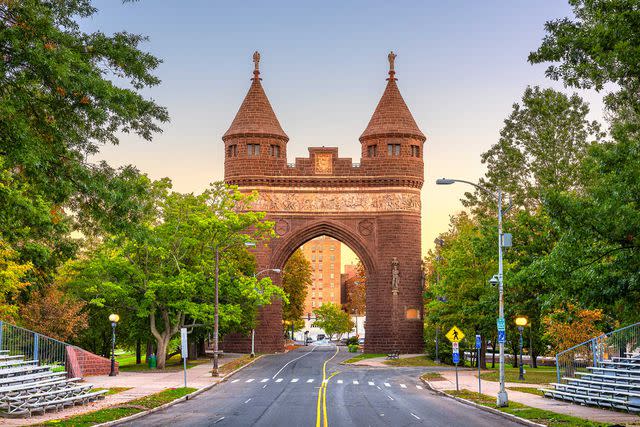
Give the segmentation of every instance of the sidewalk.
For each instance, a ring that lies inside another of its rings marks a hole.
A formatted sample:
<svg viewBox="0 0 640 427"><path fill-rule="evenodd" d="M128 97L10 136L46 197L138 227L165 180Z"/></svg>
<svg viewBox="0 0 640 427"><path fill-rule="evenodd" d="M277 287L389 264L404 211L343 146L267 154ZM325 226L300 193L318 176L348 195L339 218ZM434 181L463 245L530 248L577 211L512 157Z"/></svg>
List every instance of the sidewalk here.
<svg viewBox="0 0 640 427"><path fill-rule="evenodd" d="M537 408L573 416L597 422L617 423L627 425L640 425L640 416L619 412L578 405L562 401L546 398L528 393L509 390L510 387L526 387L543 388L541 384L506 383L509 400ZM478 392L478 379L475 370L459 370L459 388ZM441 371L440 373L446 380L428 381L429 385L436 390L455 390L455 372L449 371ZM499 382L482 380L482 393L496 397L499 390Z"/></svg>
<svg viewBox="0 0 640 427"><path fill-rule="evenodd" d="M361 366L378 367L382 367L389 368L390 366L383 363L385 361L390 360L385 356L381 356L383 357L378 357L374 358L359 360L361 361L347 364L353 366ZM416 357L420 356L424 356L424 354L400 354L399 357L400 359ZM361 353L352 353L356 356Z"/></svg>
<svg viewBox="0 0 640 427"><path fill-rule="evenodd" d="M93 376L85 378L85 382L93 384L95 388L131 387L130 389L108 396L101 400L84 405L71 407L59 412L48 412L43 415L35 415L31 418L20 418L16 419L0 418L0 426L24 426L93 411L107 407L117 405L171 388L177 388L184 387L184 370L168 372L157 371L135 372L122 372L118 375L113 377L107 376ZM210 372L212 368L211 363L202 363L187 370L187 387L199 389L211 384L221 382L225 377L212 377ZM224 357L219 360L220 367L242 356L238 354L225 353Z"/></svg>

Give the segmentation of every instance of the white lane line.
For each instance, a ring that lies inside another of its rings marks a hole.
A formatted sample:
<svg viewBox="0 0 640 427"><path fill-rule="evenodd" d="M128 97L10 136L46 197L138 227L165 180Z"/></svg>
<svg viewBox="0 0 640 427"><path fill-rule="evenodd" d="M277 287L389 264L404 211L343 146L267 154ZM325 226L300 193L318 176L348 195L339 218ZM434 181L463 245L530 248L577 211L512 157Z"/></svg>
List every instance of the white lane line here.
<svg viewBox="0 0 640 427"><path fill-rule="evenodd" d="M252 398L247 399L244 403L245 403L245 404L252 400Z"/></svg>
<svg viewBox="0 0 640 427"><path fill-rule="evenodd" d="M420 418L416 415L412 413L410 413L412 416L418 420L420 420Z"/></svg>
<svg viewBox="0 0 640 427"><path fill-rule="evenodd" d="M343 380L337 380L338 385L339 384L343 384Z"/></svg>
<svg viewBox="0 0 640 427"><path fill-rule="evenodd" d="M385 382L385 384L384 382L385 387L391 387L390 384Z"/></svg>
<svg viewBox="0 0 640 427"><path fill-rule="evenodd" d="M359 383L359 381L357 380L353 380L353 384L356 385L360 384Z"/></svg>
<svg viewBox="0 0 640 427"><path fill-rule="evenodd" d="M404 384L400 384L401 388L405 388L406 390L407 386Z"/></svg>
<svg viewBox="0 0 640 427"><path fill-rule="evenodd" d="M317 347L313 347L313 348L311 351L307 352L301 356L298 357L288 362L284 365L282 367L272 378L273 379L275 379L278 375L286 366L295 361L312 353Z"/></svg>
<svg viewBox="0 0 640 427"><path fill-rule="evenodd" d="M246 380L246 383L250 383L254 381L253 377L252 379L250 379Z"/></svg>
<svg viewBox="0 0 640 427"><path fill-rule="evenodd" d="M388 398L393 401L394 400L396 399L394 399L390 396L387 395Z"/></svg>
<svg viewBox="0 0 640 427"><path fill-rule="evenodd" d="M224 416L220 418L213 423L215 424L223 420L224 419L226 418Z"/></svg>
<svg viewBox="0 0 640 427"><path fill-rule="evenodd" d="M423 389L423 387L419 385L416 385L417 388L421 390Z"/></svg>
<svg viewBox="0 0 640 427"><path fill-rule="evenodd" d="M264 383L270 380L268 378L264 378L266 379L263 379L259 382Z"/></svg>
<svg viewBox="0 0 640 427"><path fill-rule="evenodd" d="M235 383L239 381L239 379L235 379L231 381L231 383Z"/></svg>
<svg viewBox="0 0 640 427"><path fill-rule="evenodd" d="M380 390L381 390L381 387L379 386L375 386Z"/></svg>
<svg viewBox="0 0 640 427"><path fill-rule="evenodd" d="M263 387L264 390L268 385L266 383Z"/></svg>
<svg viewBox="0 0 640 427"><path fill-rule="evenodd" d="M374 382L370 381L368 383L369 386L374 386L375 385Z"/></svg>
<svg viewBox="0 0 640 427"><path fill-rule="evenodd" d="M295 383L298 382L299 379L297 378L295 378L291 380L291 383Z"/></svg>
<svg viewBox="0 0 640 427"><path fill-rule="evenodd" d="M309 379L305 382L310 383L311 383L315 380L313 379Z"/></svg>
<svg viewBox="0 0 640 427"><path fill-rule="evenodd" d="M282 378L278 378L275 382L278 383L283 381L283 379Z"/></svg>

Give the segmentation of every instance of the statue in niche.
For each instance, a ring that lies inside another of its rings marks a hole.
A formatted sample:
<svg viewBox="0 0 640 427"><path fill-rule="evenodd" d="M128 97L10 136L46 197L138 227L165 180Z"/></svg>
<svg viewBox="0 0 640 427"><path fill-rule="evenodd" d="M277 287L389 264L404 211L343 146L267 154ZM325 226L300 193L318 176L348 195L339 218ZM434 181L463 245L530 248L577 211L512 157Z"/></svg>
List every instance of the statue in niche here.
<svg viewBox="0 0 640 427"><path fill-rule="evenodd" d="M399 273L399 262L396 257L394 257L391 264L392 264L392 291L393 295L397 295L398 294L399 286L399 278L400 280Z"/></svg>

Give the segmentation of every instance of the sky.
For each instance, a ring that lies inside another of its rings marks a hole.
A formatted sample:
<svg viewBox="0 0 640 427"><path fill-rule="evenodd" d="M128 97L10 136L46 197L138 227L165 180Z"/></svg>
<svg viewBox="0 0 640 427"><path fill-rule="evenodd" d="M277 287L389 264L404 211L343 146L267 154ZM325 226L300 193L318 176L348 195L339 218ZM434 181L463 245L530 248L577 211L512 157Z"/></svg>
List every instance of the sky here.
<svg viewBox="0 0 640 427"><path fill-rule="evenodd" d="M131 135L123 135L119 146L105 147L98 157L115 166L133 164L153 178L169 177L179 192L201 192L211 182L223 179L224 152L221 137L229 127L250 85L253 51L260 50L262 83L276 114L288 137L288 162L308 155L308 146L338 146L340 157L351 157L359 163L361 136L385 88L388 68L387 55L391 49L398 55L395 62L399 88L417 123L427 138L424 151L425 181L422 192L422 223L423 253L434 246L433 239L448 228L449 216L461 210L460 197L470 189L462 184L442 187L434 185L438 176L476 181L485 171L479 156L497 142L504 120L529 84L566 90L543 76L546 65L531 66L526 60L528 53L538 47L544 35L544 21L572 15L566 1L531 0L491 1L336 1L310 2L264 1L224 2L197 0L145 0L123 4L118 0L96 0L97 14L82 22L83 30L110 33L124 30L150 37L142 47L164 61L156 71L163 83L143 92L168 109L171 119L151 143ZM591 119L602 119L602 97L591 92L579 93L592 104Z"/></svg>

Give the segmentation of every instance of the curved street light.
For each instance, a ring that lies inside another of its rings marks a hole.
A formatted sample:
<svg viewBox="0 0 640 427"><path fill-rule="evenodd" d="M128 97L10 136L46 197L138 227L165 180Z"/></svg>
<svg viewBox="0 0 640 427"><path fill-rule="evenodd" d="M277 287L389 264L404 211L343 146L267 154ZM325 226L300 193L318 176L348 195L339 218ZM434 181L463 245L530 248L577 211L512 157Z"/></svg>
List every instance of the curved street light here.
<svg viewBox="0 0 640 427"><path fill-rule="evenodd" d="M455 179L441 178L436 180L436 185L450 185L457 182L468 184L489 195L497 202L498 216L498 256L499 270L497 275L499 292L499 323L504 324L504 295L503 272L503 255L502 251L503 245L503 239L502 224L503 216L511 207L511 202L509 202L509 207L504 210L502 206L503 200L503 194L501 189L497 189L496 194L488 189L470 181ZM500 389L497 395L497 407L504 407L508 405L508 398L505 386L505 369L504 342L499 342L500 364L499 374L500 384Z"/></svg>
<svg viewBox="0 0 640 427"><path fill-rule="evenodd" d="M111 367L110 371L109 376L116 376L115 367L115 345L116 337L115 332L117 323L119 322L120 318L118 314L112 313L114 314L110 314L108 318L111 323L112 329L112 340L111 363Z"/></svg>

